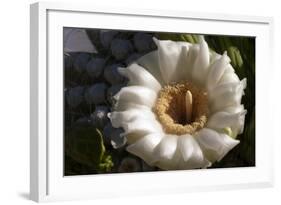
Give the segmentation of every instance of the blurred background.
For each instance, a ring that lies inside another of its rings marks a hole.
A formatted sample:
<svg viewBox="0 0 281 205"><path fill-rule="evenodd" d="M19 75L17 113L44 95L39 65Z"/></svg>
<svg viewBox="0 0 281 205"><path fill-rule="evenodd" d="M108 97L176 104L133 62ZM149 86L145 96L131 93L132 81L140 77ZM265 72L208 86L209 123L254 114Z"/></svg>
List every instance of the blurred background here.
<svg viewBox="0 0 281 205"><path fill-rule="evenodd" d="M77 175L107 173L139 172L148 171L161 171L157 168L149 166L142 160L126 151L125 139L119 136L124 131L120 128L113 128L106 114L111 111L114 101L113 96L123 87L127 85L127 80L117 72L117 67L125 67L147 53L157 49L152 39L154 37L176 41L184 41L192 43L198 43L198 35L194 34L163 33L151 32L142 32L72 28L64 28L64 94L64 122L65 146L64 167L65 175ZM212 50L220 54L226 51L231 59L231 63L240 79L247 78L247 86L242 101L247 112L243 134L239 135L240 144L233 149L219 162L213 164L212 168L222 168L255 166L255 37L205 35L205 39Z"/></svg>

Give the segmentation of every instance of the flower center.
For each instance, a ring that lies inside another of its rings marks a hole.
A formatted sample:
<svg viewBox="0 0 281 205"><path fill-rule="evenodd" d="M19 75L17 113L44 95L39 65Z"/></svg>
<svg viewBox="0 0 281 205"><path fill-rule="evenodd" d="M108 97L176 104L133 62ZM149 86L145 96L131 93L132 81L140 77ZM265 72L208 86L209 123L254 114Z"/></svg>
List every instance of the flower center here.
<svg viewBox="0 0 281 205"><path fill-rule="evenodd" d="M165 132L171 134L181 135L186 134L192 134L203 127L207 121L208 109L208 101L207 92L198 88L193 85L189 83L179 83L165 86L159 91L158 98L154 107L153 110L157 116L158 119L162 125Z"/></svg>

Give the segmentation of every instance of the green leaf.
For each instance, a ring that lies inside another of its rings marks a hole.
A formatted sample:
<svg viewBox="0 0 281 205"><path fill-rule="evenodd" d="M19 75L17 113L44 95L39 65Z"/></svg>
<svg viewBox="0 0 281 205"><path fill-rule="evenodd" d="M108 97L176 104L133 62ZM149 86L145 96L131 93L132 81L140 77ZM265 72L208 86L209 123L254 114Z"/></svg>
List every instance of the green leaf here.
<svg viewBox="0 0 281 205"><path fill-rule="evenodd" d="M106 172L110 172L114 165L113 160L112 162L112 157L109 153L105 153L102 160L99 165L98 168L100 170L97 170L101 173Z"/></svg>
<svg viewBox="0 0 281 205"><path fill-rule="evenodd" d="M82 127L77 126L70 129L66 130L66 136L65 140L66 146L66 154L73 158L76 161L82 164L93 167L97 170L98 170L100 164L104 156L105 150L105 148L103 144L103 140L102 135L99 130L93 127L89 126L80 126Z"/></svg>

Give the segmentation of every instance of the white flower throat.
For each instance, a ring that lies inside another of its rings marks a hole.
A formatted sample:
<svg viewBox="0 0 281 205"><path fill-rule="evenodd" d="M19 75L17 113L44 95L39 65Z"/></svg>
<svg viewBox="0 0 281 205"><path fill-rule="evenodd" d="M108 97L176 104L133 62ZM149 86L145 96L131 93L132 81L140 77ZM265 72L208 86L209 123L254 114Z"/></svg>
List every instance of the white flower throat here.
<svg viewBox="0 0 281 205"><path fill-rule="evenodd" d="M160 91L153 110L157 116L158 119L161 123L164 129L167 133L180 135L187 134L192 134L203 127L207 121L208 111L208 101L207 92L196 87L190 83L179 83L175 84L171 84L164 87Z"/></svg>

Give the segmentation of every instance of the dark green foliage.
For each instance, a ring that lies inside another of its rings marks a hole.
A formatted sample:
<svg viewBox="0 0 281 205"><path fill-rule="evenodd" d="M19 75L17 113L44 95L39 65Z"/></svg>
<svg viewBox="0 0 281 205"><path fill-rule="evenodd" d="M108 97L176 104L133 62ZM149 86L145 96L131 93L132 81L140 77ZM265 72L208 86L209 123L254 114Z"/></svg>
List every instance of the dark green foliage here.
<svg viewBox="0 0 281 205"><path fill-rule="evenodd" d="M65 137L65 145L66 161L69 157L73 160L80 163L80 164L90 168L92 171L96 172L105 171L109 171L113 165L110 156L105 153L105 149L102 136L99 130L98 130L92 126L75 126L70 129L66 130Z"/></svg>

